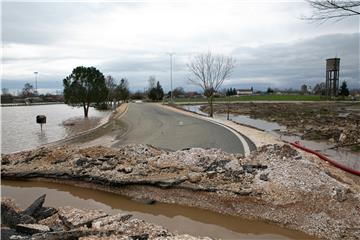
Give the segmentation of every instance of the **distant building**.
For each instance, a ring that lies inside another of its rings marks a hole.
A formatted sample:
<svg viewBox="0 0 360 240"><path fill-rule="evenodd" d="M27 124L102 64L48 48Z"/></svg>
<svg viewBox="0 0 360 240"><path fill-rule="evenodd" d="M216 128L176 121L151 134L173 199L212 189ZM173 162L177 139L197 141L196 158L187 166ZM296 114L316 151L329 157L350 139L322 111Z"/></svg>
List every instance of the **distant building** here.
<svg viewBox="0 0 360 240"><path fill-rule="evenodd" d="M189 92L185 93L185 97L190 98L203 98L203 95L202 95L197 92L191 91L193 92Z"/></svg>
<svg viewBox="0 0 360 240"><path fill-rule="evenodd" d="M30 103L43 102L43 99L39 97L28 97L30 98L26 98L24 99L25 103Z"/></svg>
<svg viewBox="0 0 360 240"><path fill-rule="evenodd" d="M237 95L252 95L253 93L253 87L249 88L251 89L237 89L236 92Z"/></svg>

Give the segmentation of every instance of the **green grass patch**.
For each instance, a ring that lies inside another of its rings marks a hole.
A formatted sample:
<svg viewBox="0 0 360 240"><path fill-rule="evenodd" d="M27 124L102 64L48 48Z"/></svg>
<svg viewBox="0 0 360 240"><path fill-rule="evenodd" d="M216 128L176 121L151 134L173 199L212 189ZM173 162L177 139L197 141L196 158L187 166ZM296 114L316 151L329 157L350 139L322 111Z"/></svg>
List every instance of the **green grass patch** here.
<svg viewBox="0 0 360 240"><path fill-rule="evenodd" d="M359 144L357 145L351 146L351 151L358 152L360 152L360 145Z"/></svg>
<svg viewBox="0 0 360 240"><path fill-rule="evenodd" d="M239 96L233 96L226 98L214 98L214 102L224 102L228 101L232 102L251 101L325 101L329 99L325 97L317 95L277 95L273 94L275 95L261 95ZM207 102L206 98L178 98L174 100L177 103L205 103Z"/></svg>

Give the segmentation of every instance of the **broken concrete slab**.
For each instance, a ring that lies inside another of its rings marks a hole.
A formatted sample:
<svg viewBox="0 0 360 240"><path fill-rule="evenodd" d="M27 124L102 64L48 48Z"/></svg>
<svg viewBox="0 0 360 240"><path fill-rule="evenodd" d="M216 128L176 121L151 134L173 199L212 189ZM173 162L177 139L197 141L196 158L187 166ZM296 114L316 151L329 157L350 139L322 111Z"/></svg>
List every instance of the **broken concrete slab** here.
<svg viewBox="0 0 360 240"><path fill-rule="evenodd" d="M24 223L35 223L36 221L33 217L18 212L18 210L12 200L10 200L6 199L6 200L1 201L1 223L11 227L15 227L17 224Z"/></svg>
<svg viewBox="0 0 360 240"><path fill-rule="evenodd" d="M98 233L96 230L88 229L78 228L76 229L75 229L67 231L58 231L42 233L38 233L31 236L31 240L50 240L69 239L67 240L75 239L79 239L82 237L84 237L97 234Z"/></svg>
<svg viewBox="0 0 360 240"><path fill-rule="evenodd" d="M133 216L130 214L119 213L119 214L114 215L110 216L106 216L106 217L98 219L92 222L92 228L99 230L116 230L119 228L119 224L123 224L121 223L128 220Z"/></svg>
<svg viewBox="0 0 360 240"><path fill-rule="evenodd" d="M18 224L16 227L16 231L20 233L28 234L30 235L38 233L49 232L50 230L50 228L48 226L40 224Z"/></svg>
<svg viewBox="0 0 360 240"><path fill-rule="evenodd" d="M55 214L56 212L57 214L57 210L55 208L49 207L43 207L41 208L34 213L33 216L35 219L39 221L40 220L45 219Z"/></svg>
<svg viewBox="0 0 360 240"><path fill-rule="evenodd" d="M38 223L41 224L49 226L53 231L62 231L69 230L69 229L63 222L59 217L59 216L57 213L45 219L39 221Z"/></svg>
<svg viewBox="0 0 360 240"><path fill-rule="evenodd" d="M61 220L65 223L65 225L71 228L74 228L82 226L91 224L91 222L97 219L102 218L108 215L104 212L99 210L88 210L86 211L78 209L71 207L60 207L58 211L59 216Z"/></svg>
<svg viewBox="0 0 360 240"><path fill-rule="evenodd" d="M46 194L45 194L41 196L34 201L29 207L25 209L22 213L23 214L31 216L37 211L41 209L43 205L44 201L45 203Z"/></svg>

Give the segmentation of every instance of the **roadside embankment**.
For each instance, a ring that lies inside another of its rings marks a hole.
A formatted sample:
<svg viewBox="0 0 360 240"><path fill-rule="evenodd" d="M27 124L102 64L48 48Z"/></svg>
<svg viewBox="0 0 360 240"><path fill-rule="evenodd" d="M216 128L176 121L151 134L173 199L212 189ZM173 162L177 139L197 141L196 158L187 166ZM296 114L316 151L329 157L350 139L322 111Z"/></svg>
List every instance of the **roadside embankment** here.
<svg viewBox="0 0 360 240"><path fill-rule="evenodd" d="M350 149L351 151L360 152L360 102L317 102L307 103L303 102L287 103L274 103L270 102L266 103L251 102L249 103L235 103L229 104L229 113L237 115L247 115L255 119L262 119L280 124L287 127L284 133L298 135L307 140L316 140L325 141L332 144L336 147ZM223 114L227 113L228 106L225 104L214 104L214 113ZM200 108L205 112L209 112L209 107L205 105Z"/></svg>
<svg viewBox="0 0 360 240"><path fill-rule="evenodd" d="M100 210L83 210L71 207L62 207L56 208L43 206L46 195L42 195L37 199L26 209L19 209L13 200L8 198L2 198L1 203L1 218L2 222L1 233L1 239L5 240L10 239L31 239L35 240L46 239L78 239L82 240L105 239L156 239L160 238L169 239L201 239L187 235L181 235L168 232L165 228L134 218L130 214L120 213L113 215L109 215ZM200 238L204 240L209 238Z"/></svg>
<svg viewBox="0 0 360 240"><path fill-rule="evenodd" d="M263 220L325 239L358 239L360 226L360 181L308 154L299 151L286 144L280 145L274 144L263 146L246 157L238 154L229 154L217 149L208 149L194 148L180 151L170 152L147 145L125 145L115 149L98 146L80 149L66 146L45 148L2 156L1 177L5 179L31 179L62 182L108 191L147 201L156 201L168 203L174 203L206 209L220 213L241 216L248 219Z"/></svg>
<svg viewBox="0 0 360 240"><path fill-rule="evenodd" d="M128 103L123 103L118 107L117 107L115 111L108 115L104 118L94 127L85 131L79 131L76 135L54 142L44 145L44 147L55 146L59 146L67 144L71 144L80 145L83 143L87 143L88 146L94 144L90 143L97 140L98 144L109 142L107 137L106 133L112 132L113 125L116 125L116 121L124 114L125 114L128 108ZM118 129L119 131L123 131L123 129ZM106 144L110 146L110 143Z"/></svg>
<svg viewBox="0 0 360 240"><path fill-rule="evenodd" d="M290 143L294 146L307 152L313 154L339 168L352 174L359 175L359 153L356 148L360 143L360 139L357 139L356 134L350 137L346 135L355 130L356 126L348 123L360 124L360 109L358 103L328 103L326 104L333 104L339 108L339 104L342 104L341 109L333 110L335 112L340 111L336 114L342 118L350 116L345 122L343 127L338 128L345 132L340 134L341 141L347 141L351 143L341 145L337 144L332 140L333 144L326 143L322 140L312 141L304 140L304 136L300 132L296 132L298 128L302 131L301 126L295 129L289 126L285 128L275 123L273 127L270 122L249 117L242 114L251 114L246 110L241 108L249 104L262 114L261 108L256 108L257 104L264 106L274 103L242 103L240 109L233 105L226 106L217 104L215 108L218 115L214 118L207 117L205 113L198 109L208 111L208 106L196 105L198 106L188 106L185 108L179 108L176 106L171 106L175 109L185 112L194 116L216 122L233 129L242 134L252 141L256 146L261 146L268 143L274 143L281 144L281 142ZM225 120L223 115L227 110L229 106L230 120ZM300 123L309 120L313 115L300 113L306 116L305 120L299 119ZM329 128L324 127L324 121L317 126L322 132ZM306 105L306 108L311 108L309 104L299 103L290 103L295 105L295 109L300 107L296 105ZM327 123L335 120L327 115L322 116ZM332 128L341 124L340 118L338 122L330 124L328 127ZM275 114L277 118L284 120L282 117L286 113ZM288 103L278 103L281 105L287 105L288 109L293 106ZM314 105L315 109L320 106ZM316 110L311 110L311 114ZM312 129L308 125L307 129ZM287 111L284 107L283 111ZM292 118L298 118L298 116Z"/></svg>

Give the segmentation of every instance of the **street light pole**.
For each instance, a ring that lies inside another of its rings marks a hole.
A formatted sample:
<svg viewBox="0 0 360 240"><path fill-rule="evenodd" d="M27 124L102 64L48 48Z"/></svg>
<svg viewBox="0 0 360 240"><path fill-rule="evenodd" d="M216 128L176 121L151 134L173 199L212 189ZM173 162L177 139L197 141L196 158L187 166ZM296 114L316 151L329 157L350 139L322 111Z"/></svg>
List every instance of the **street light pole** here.
<svg viewBox="0 0 360 240"><path fill-rule="evenodd" d="M36 72L38 71L34 72L35 76L35 89L37 95L37 89L38 91L37 86L37 80L38 72Z"/></svg>
<svg viewBox="0 0 360 240"><path fill-rule="evenodd" d="M170 101L173 102L173 88L172 73L172 55L173 57L174 53L168 53L170 57L170 74L171 88L171 92Z"/></svg>

